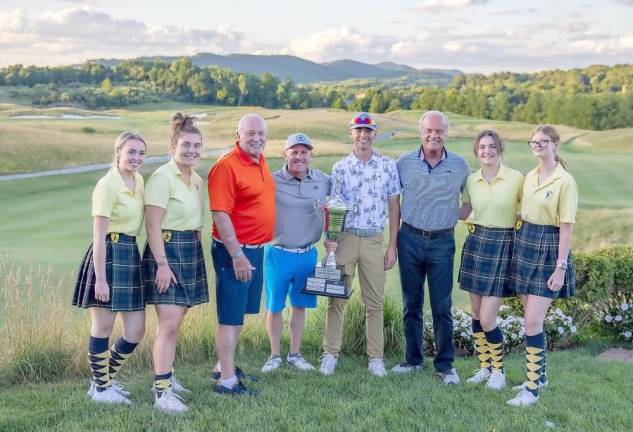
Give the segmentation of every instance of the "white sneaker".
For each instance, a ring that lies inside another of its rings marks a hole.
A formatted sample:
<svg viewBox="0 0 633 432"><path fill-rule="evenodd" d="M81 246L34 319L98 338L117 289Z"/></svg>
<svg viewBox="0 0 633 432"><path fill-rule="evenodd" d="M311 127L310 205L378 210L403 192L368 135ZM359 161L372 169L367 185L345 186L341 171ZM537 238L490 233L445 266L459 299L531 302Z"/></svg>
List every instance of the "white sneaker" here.
<svg viewBox="0 0 633 432"><path fill-rule="evenodd" d="M332 354L328 353L324 353L321 359L320 372L324 375L328 376L333 374L337 364L338 358Z"/></svg>
<svg viewBox="0 0 633 432"><path fill-rule="evenodd" d="M307 371L316 369L312 364L311 364L299 353L291 356L289 352L286 359L288 365L289 365L300 370Z"/></svg>
<svg viewBox="0 0 633 432"><path fill-rule="evenodd" d="M155 394L155 399L154 408L167 414L172 415L188 412L188 408L184 401L185 400L174 392L173 388L169 388L164 390L160 396L160 398L157 392Z"/></svg>
<svg viewBox="0 0 633 432"><path fill-rule="evenodd" d="M118 403L122 404L131 405L131 401L124 396L119 393L112 387L108 387L105 391L100 392L95 389L91 397L91 400L98 403L107 403L114 404Z"/></svg>
<svg viewBox="0 0 633 432"><path fill-rule="evenodd" d="M171 379L171 388L176 394L190 393L190 390L186 388L176 379L175 375L172 374Z"/></svg>
<svg viewBox="0 0 633 432"><path fill-rule="evenodd" d="M522 384L515 386L512 387L512 390L516 391L527 390L527 381L524 381ZM547 380L543 381L539 380L538 385L538 389L544 388L548 386L548 382Z"/></svg>
<svg viewBox="0 0 633 432"><path fill-rule="evenodd" d="M531 405L537 402L539 398L538 396L534 396L530 391L526 390L521 390L515 397L505 402L509 405L517 407L523 407Z"/></svg>
<svg viewBox="0 0 633 432"><path fill-rule="evenodd" d="M130 396L130 392L125 390L122 384L115 380L111 380L111 384L112 388L120 394L127 398L128 397ZM91 398L96 391L96 385L94 381L95 380L91 380L90 385L90 387L87 393L87 394Z"/></svg>
<svg viewBox="0 0 633 432"><path fill-rule="evenodd" d="M277 356L270 356L267 360L263 367L262 366L261 372L266 373L268 373L278 369L281 366L282 360L280 356L276 355Z"/></svg>
<svg viewBox="0 0 633 432"><path fill-rule="evenodd" d="M490 375L486 384L486 387L496 390L500 390L506 387L506 379L504 373L498 370L494 370Z"/></svg>
<svg viewBox="0 0 633 432"><path fill-rule="evenodd" d="M387 373L384 362L382 358L370 358L368 364L368 369L371 374L378 377L383 377L387 375Z"/></svg>
<svg viewBox="0 0 633 432"><path fill-rule="evenodd" d="M479 384L488 380L491 374L490 370L486 368L481 368L476 371L474 375L466 380L467 383L475 384Z"/></svg>
<svg viewBox="0 0 633 432"><path fill-rule="evenodd" d="M460 378L455 368L452 368L448 370L443 372L437 372L437 375L441 378L443 383L446 385L458 385L460 382Z"/></svg>
<svg viewBox="0 0 633 432"><path fill-rule="evenodd" d="M401 363L391 368L391 372L398 374L405 374L423 370L423 366L421 365L412 365L405 362L406 363Z"/></svg>
<svg viewBox="0 0 633 432"><path fill-rule="evenodd" d="M117 392L126 397L130 397L130 392L125 390L125 389L121 383L116 380L111 380L111 385Z"/></svg>

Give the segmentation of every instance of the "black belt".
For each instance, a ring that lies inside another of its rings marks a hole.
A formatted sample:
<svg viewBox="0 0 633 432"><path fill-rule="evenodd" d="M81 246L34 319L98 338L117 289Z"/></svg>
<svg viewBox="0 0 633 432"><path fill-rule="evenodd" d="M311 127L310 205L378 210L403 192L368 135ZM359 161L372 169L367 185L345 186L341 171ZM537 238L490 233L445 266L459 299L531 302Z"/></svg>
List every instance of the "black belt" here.
<svg viewBox="0 0 633 432"><path fill-rule="evenodd" d="M410 225L405 222L403 222L401 226L402 230L418 235L426 239L432 239L445 237L449 237L454 235L454 230L455 229L451 228L429 231L417 228Z"/></svg>

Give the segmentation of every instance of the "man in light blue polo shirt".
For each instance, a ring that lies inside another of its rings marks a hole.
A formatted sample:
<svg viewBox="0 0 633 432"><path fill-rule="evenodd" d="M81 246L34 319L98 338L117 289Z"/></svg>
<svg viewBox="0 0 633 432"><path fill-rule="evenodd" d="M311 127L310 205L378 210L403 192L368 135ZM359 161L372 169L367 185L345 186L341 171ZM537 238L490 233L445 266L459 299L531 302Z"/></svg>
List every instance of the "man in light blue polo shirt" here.
<svg viewBox="0 0 633 432"><path fill-rule="evenodd" d="M280 341L283 327L282 312L289 296L291 308L289 325L290 331L290 348L286 360L288 365L300 370L311 370L315 368L300 354L301 341L305 324L305 308L315 308L317 304L316 295L300 293L305 286L308 278L314 270L317 259L317 251L314 245L321 237L323 223L319 216L315 207L315 201L324 201L330 190L330 177L319 170L310 168L309 164L313 147L310 138L302 133L296 133L289 136L285 144L284 150L285 166L272 174L277 188L275 195L276 215L275 235L271 245L265 246L265 276L267 316L267 328L271 346L271 354L263 367L262 372L271 372L279 368L282 364Z"/></svg>
<svg viewBox="0 0 633 432"><path fill-rule="evenodd" d="M404 307L403 319L406 347L406 361L394 367L392 371L398 373L406 373L422 369L423 365L422 331L423 327L422 315L424 283L427 279L433 321L435 345L437 354L434 360L435 370L445 384L459 384L459 376L453 365L454 360L452 305L453 266L455 249L454 228L458 220L459 197L470 171L468 165L462 157L445 149L444 144L448 134L448 118L440 111L428 111L422 115L419 125L421 144L419 148L403 155L398 159L397 164L402 190L402 223L398 236L398 255Z"/></svg>

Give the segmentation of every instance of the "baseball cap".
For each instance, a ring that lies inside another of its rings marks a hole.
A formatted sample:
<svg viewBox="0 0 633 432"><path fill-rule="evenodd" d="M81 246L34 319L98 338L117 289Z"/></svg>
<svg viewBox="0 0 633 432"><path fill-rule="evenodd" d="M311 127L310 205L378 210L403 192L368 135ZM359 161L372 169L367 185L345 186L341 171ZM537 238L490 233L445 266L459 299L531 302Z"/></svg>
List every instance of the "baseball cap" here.
<svg viewBox="0 0 633 432"><path fill-rule="evenodd" d="M306 134L300 133L295 133L290 135L287 139L284 147L284 151L294 146L299 144L304 145L311 150L313 149L310 138Z"/></svg>
<svg viewBox="0 0 633 432"><path fill-rule="evenodd" d="M377 125L375 119L373 115L367 112L358 112L352 119L349 124L350 129L363 128L368 128L373 130L377 130Z"/></svg>

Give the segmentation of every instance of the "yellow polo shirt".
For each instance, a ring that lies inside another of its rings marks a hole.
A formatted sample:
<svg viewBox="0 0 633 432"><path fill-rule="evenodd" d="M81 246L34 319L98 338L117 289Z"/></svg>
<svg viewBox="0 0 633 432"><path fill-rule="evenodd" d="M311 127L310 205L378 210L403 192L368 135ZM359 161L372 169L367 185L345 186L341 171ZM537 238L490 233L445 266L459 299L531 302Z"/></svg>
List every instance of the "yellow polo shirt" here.
<svg viewBox="0 0 633 432"><path fill-rule="evenodd" d="M549 225L560 226L560 223L574 223L578 204L578 189L574 179L559 163L551 175L542 184L538 185L539 166L526 175L524 186L521 213L522 219L528 222L541 225Z"/></svg>
<svg viewBox="0 0 633 432"><path fill-rule="evenodd" d="M186 184L173 157L170 161L156 169L149 179L145 191L145 204L162 208L166 210L165 214L161 223L161 229L166 230L182 231L193 230L201 230L203 223L203 196L204 191L202 178L192 169L190 184Z"/></svg>
<svg viewBox="0 0 633 432"><path fill-rule="evenodd" d="M111 232L122 233L131 236L139 236L143 222L144 214L144 181L142 176L137 173L134 174L135 182L135 188L134 192L130 191L125 183L118 170L115 168L109 171L106 175L99 180L93 191L92 198L92 216L99 216L109 218L107 233Z"/></svg>
<svg viewBox="0 0 633 432"><path fill-rule="evenodd" d="M466 222L487 227L502 228L511 228L515 226L519 207L521 201L524 178L520 172L501 165L499 171L490 185L483 176L481 169L468 176L462 195L462 202L471 204L473 211Z"/></svg>

